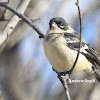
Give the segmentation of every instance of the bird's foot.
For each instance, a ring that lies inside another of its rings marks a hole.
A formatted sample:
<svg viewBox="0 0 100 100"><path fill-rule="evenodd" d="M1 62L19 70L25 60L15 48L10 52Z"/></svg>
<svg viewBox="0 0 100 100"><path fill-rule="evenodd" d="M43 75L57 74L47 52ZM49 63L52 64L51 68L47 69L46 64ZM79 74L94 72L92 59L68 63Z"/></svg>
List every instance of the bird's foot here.
<svg viewBox="0 0 100 100"><path fill-rule="evenodd" d="M58 74L58 78L59 78L61 82L65 80L67 81L67 85L70 85L71 83L70 75L65 73L66 72L59 72Z"/></svg>
<svg viewBox="0 0 100 100"><path fill-rule="evenodd" d="M59 72L54 69L52 70L54 71L58 74L58 78L59 78L61 82L65 80L66 80L68 85L72 84L71 83L71 81L70 77L71 73L70 70L65 72Z"/></svg>

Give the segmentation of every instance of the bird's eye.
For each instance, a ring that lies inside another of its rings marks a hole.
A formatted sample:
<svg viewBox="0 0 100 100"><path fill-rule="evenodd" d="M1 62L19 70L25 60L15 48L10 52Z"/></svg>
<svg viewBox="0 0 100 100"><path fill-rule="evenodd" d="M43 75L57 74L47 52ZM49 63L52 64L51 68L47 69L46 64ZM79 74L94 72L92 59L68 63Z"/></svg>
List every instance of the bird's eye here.
<svg viewBox="0 0 100 100"><path fill-rule="evenodd" d="M61 26L63 26L63 23L60 23Z"/></svg>
<svg viewBox="0 0 100 100"><path fill-rule="evenodd" d="M61 22L57 23L59 26L62 26L63 24L64 23Z"/></svg>
<svg viewBox="0 0 100 100"><path fill-rule="evenodd" d="M65 27L63 23L59 23L58 26L62 29L66 28Z"/></svg>
<svg viewBox="0 0 100 100"><path fill-rule="evenodd" d="M62 29L66 28L65 27L61 25L60 28Z"/></svg>
<svg viewBox="0 0 100 100"><path fill-rule="evenodd" d="M60 21L58 22L59 21L55 22L59 28L64 29L65 29L65 26L63 22Z"/></svg>

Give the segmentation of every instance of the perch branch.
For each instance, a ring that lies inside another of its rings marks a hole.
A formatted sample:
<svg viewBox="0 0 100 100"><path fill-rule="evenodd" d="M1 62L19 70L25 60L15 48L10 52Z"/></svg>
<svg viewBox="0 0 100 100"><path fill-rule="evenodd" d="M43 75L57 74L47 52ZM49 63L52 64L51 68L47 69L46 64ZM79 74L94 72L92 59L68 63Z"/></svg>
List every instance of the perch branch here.
<svg viewBox="0 0 100 100"><path fill-rule="evenodd" d="M80 42L82 42L82 38L83 26L82 19L82 15L80 7L80 0L76 0L78 1L75 3L78 8L79 17L80 25L80 36L79 49L74 63L71 69L69 70L70 74L72 73L75 67L79 57L81 47L82 43Z"/></svg>
<svg viewBox="0 0 100 100"><path fill-rule="evenodd" d="M73 71L78 60L80 52L80 50L82 43L81 44L82 40L82 36L83 28L82 20L82 16L79 3L81 2L78 0L77 1L76 3L75 3L78 8L79 17L80 23L80 36L79 49L74 63L72 67L69 71L65 72L62 72L60 73L56 71L56 72L58 75L58 77L62 84L65 90L66 94L67 100L71 100L68 87L68 83L70 83L71 83L71 81L69 82L70 78L70 75Z"/></svg>
<svg viewBox="0 0 100 100"><path fill-rule="evenodd" d="M70 82L69 74L66 74L65 76L58 73L57 72L58 76L58 77L62 84L65 90L67 100L71 100L70 94L69 91L68 85Z"/></svg>

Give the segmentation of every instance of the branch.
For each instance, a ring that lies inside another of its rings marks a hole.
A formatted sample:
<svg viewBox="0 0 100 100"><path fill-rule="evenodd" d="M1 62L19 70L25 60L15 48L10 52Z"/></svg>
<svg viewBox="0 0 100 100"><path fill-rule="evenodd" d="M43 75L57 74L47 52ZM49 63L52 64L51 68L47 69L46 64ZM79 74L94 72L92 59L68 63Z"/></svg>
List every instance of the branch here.
<svg viewBox="0 0 100 100"><path fill-rule="evenodd" d="M0 100L3 100L2 93L0 89Z"/></svg>
<svg viewBox="0 0 100 100"><path fill-rule="evenodd" d="M58 77L62 84L65 90L67 100L71 100L70 94L69 91L68 84L72 83L71 82L69 76L69 74L67 74L64 76L56 72L58 75Z"/></svg>
<svg viewBox="0 0 100 100"><path fill-rule="evenodd" d="M70 75L73 71L78 60L80 52L80 50L82 43L81 44L82 40L82 35L83 29L82 20L82 16L79 3L79 0L76 1L78 2L75 3L78 8L79 17L80 23L80 38L79 49L74 63L72 67L69 71L65 72L60 72L60 73L56 71L56 72L58 75L58 77L62 84L65 90L66 94L67 100L71 100L68 87L69 82L71 85L71 81L69 81L70 79Z"/></svg>
<svg viewBox="0 0 100 100"><path fill-rule="evenodd" d="M15 15L13 15L11 19L10 19L8 23L3 30L0 31L0 52L3 50L7 43L9 35L13 34L12 33L12 32L20 20L20 18L19 18ZM25 1L27 0L22 0L22 1L18 7L17 11L18 10L22 15L24 13L30 1L30 0ZM0 2L0 6L2 6L6 8L9 8L8 4L4 3L5 2ZM11 9L12 9L12 8L11 7Z"/></svg>
<svg viewBox="0 0 100 100"><path fill-rule="evenodd" d="M78 8L79 17L80 25L80 38L79 49L74 63L71 69L69 70L70 74L72 73L75 67L79 57L81 47L82 43L81 44L82 40L82 36L83 28L82 19L82 15L80 7L80 0L76 0L78 1L75 3Z"/></svg>
<svg viewBox="0 0 100 100"><path fill-rule="evenodd" d="M6 18L7 16L7 10L6 7L0 19L0 21L8 21L10 20ZM9 1L11 0L8 0L7 2L9 5Z"/></svg>
<svg viewBox="0 0 100 100"><path fill-rule="evenodd" d="M4 7L11 11L12 12L20 18L25 22L37 32L39 36L39 38L44 38L44 35L37 26L33 24L31 20L30 20L25 16L19 12L17 10L6 3L2 2L0 2L0 6ZM27 2L27 0L22 0L25 2Z"/></svg>

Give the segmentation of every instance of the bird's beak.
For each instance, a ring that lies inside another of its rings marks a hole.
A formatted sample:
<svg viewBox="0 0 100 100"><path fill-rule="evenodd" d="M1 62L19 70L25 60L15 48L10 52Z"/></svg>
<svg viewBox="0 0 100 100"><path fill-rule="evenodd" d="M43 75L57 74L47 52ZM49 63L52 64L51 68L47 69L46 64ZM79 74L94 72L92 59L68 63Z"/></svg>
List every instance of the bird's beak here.
<svg viewBox="0 0 100 100"><path fill-rule="evenodd" d="M51 26L52 31L53 30L57 29L57 26L55 22L53 22Z"/></svg>

